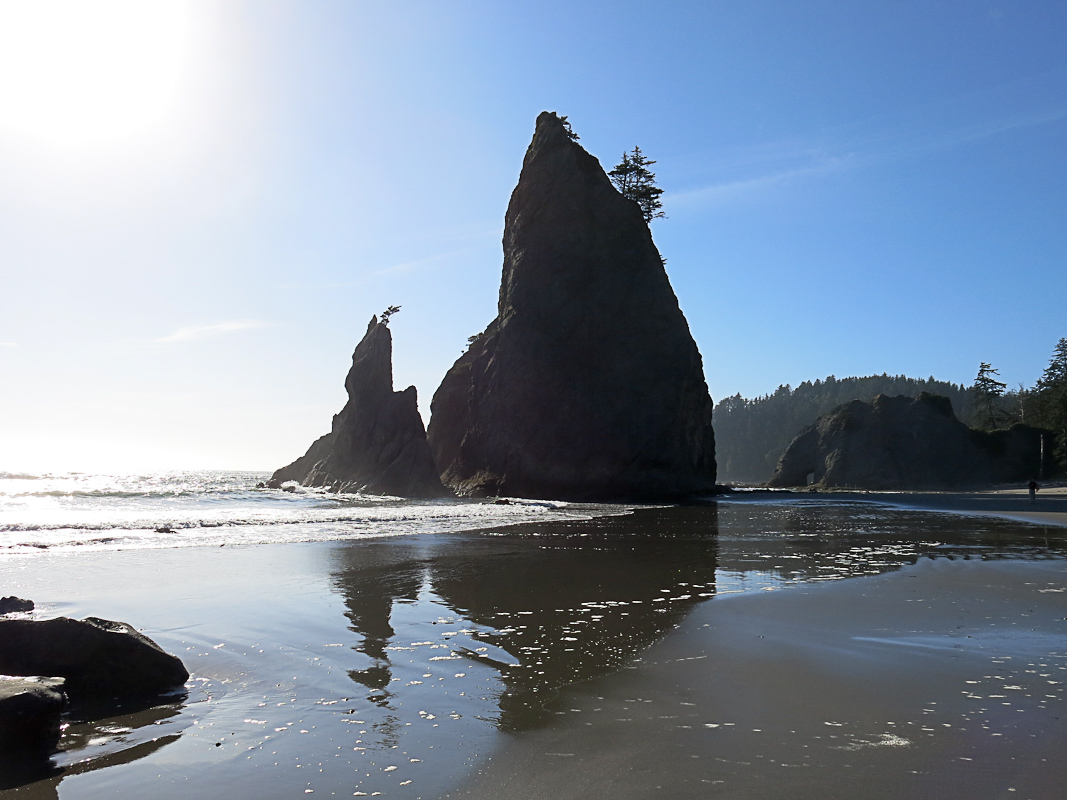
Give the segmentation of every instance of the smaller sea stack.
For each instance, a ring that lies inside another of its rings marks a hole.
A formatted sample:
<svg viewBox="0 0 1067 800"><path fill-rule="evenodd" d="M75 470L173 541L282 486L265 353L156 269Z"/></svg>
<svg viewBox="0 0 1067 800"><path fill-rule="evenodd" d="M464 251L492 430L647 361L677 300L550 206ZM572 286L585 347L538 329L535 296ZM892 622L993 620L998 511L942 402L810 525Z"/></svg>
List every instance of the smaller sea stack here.
<svg viewBox="0 0 1067 800"><path fill-rule="evenodd" d="M413 385L401 392L394 392L392 381L392 337L387 323L372 316L365 335L355 349L345 384L349 398L343 409L333 417L332 431L315 441L304 456L275 472L268 485L277 489L289 481L309 486L323 486L339 492L357 492L415 498L438 497L448 495L438 476L426 437L425 428L417 407L416 389Z"/></svg>

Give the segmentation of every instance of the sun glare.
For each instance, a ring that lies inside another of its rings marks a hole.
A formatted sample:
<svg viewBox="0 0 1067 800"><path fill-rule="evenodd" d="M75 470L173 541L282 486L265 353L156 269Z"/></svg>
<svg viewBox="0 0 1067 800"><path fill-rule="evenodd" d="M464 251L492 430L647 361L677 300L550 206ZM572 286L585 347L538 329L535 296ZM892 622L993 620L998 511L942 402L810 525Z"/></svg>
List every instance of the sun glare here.
<svg viewBox="0 0 1067 800"><path fill-rule="evenodd" d="M157 0L0 0L0 131L55 145L76 147L127 141L163 123L175 104L189 59L189 3Z"/></svg>

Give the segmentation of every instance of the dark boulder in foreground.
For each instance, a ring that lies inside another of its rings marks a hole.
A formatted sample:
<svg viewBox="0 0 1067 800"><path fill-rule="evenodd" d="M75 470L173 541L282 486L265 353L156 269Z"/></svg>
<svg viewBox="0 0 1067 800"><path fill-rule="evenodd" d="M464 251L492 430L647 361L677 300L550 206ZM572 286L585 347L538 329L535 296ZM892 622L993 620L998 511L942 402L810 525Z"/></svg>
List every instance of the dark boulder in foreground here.
<svg viewBox="0 0 1067 800"><path fill-rule="evenodd" d="M190 675L178 658L165 652L151 640L127 624L92 617L82 620L60 617L43 621L15 619L0 619L0 674L18 676L54 676L66 678L65 689L72 699L157 694L182 686Z"/></svg>
<svg viewBox="0 0 1067 800"><path fill-rule="evenodd" d="M540 116L505 218L503 273L496 318L448 372L433 398L428 436L443 482L460 493L578 500L669 499L716 490L712 407L700 356L639 206L618 192L597 160L572 139L560 117L545 111Z"/></svg>
<svg viewBox="0 0 1067 800"><path fill-rule="evenodd" d="M0 754L23 753L28 755L51 753L54 749L60 737L60 716L66 701L63 689L64 679L55 677L5 677L0 678Z"/></svg>
<svg viewBox="0 0 1067 800"><path fill-rule="evenodd" d="M785 450L768 485L775 487L803 486L809 483L826 488L851 488L877 490L931 490L986 485L999 481L1025 480L1036 466L1041 431L1023 426L993 433L973 431L955 417L949 398L923 392L917 398L878 396L871 402L853 401L838 407L801 431Z"/></svg>
<svg viewBox="0 0 1067 800"><path fill-rule="evenodd" d="M326 486L334 490L406 497L439 497L447 494L440 481L426 437L426 431L417 407L416 389L413 385L402 392L394 392L392 380L392 340L388 325L373 316L363 339L356 347L345 384L350 400L334 418L331 432L315 441L304 456L273 474L269 485L277 489L290 480L308 486Z"/></svg>

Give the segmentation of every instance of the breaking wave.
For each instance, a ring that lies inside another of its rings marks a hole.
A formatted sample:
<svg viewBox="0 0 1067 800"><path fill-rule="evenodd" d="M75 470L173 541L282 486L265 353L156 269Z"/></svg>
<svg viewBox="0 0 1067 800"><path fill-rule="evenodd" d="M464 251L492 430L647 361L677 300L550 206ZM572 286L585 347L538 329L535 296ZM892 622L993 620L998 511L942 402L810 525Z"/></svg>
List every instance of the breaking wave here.
<svg viewBox="0 0 1067 800"><path fill-rule="evenodd" d="M327 540L463 531L551 519L579 519L625 511L624 507L556 502L512 500L505 504L486 501L453 499L416 501L393 497L334 493L327 490L290 486L288 491L257 487L270 476L262 472L184 472L130 476L96 475L73 473L31 476L0 472L0 554L29 554L51 551L208 546Z"/></svg>

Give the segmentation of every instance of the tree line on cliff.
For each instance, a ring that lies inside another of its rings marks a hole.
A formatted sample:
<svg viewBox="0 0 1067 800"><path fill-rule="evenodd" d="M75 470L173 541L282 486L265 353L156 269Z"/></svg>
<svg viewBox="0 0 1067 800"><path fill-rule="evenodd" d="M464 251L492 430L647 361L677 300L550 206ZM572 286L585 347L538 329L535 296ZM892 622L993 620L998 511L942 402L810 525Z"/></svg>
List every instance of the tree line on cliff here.
<svg viewBox="0 0 1067 800"><path fill-rule="evenodd" d="M1032 388L1022 386L1009 390L1004 383L996 380L997 371L988 363L982 362L972 390L975 407L975 418L971 425L984 430L998 430L1020 423L1052 431L1055 435L1051 456L1062 470L1067 469L1067 338L1061 338L1054 348L1049 364Z"/></svg>
<svg viewBox="0 0 1067 800"><path fill-rule="evenodd" d="M714 409L714 425L716 437L716 457L720 479L724 483L763 483L769 479L781 455L799 431L838 406L854 400L869 400L878 395L917 397L922 391L948 397L959 419L968 420L972 409L972 393L968 387L929 378L917 379L901 375L881 375L840 378L831 375L824 380L806 381L795 387L783 384L773 393L752 399L744 398L739 394L721 400Z"/></svg>
<svg viewBox="0 0 1067 800"><path fill-rule="evenodd" d="M967 386L930 379L883 375L806 381L795 387L782 385L773 393L749 400L738 394L719 401L714 410L718 473L723 483L763 483L771 476L782 453L799 431L842 404L857 400L869 401L877 395L917 397L923 391L949 398L956 416L966 424L981 431L1003 430L1019 423L1054 432L1045 457L1049 475L1067 470L1067 338L1061 338L1055 347L1048 366L1033 387L1010 389L996 378L998 371L985 361L980 365L974 384Z"/></svg>

